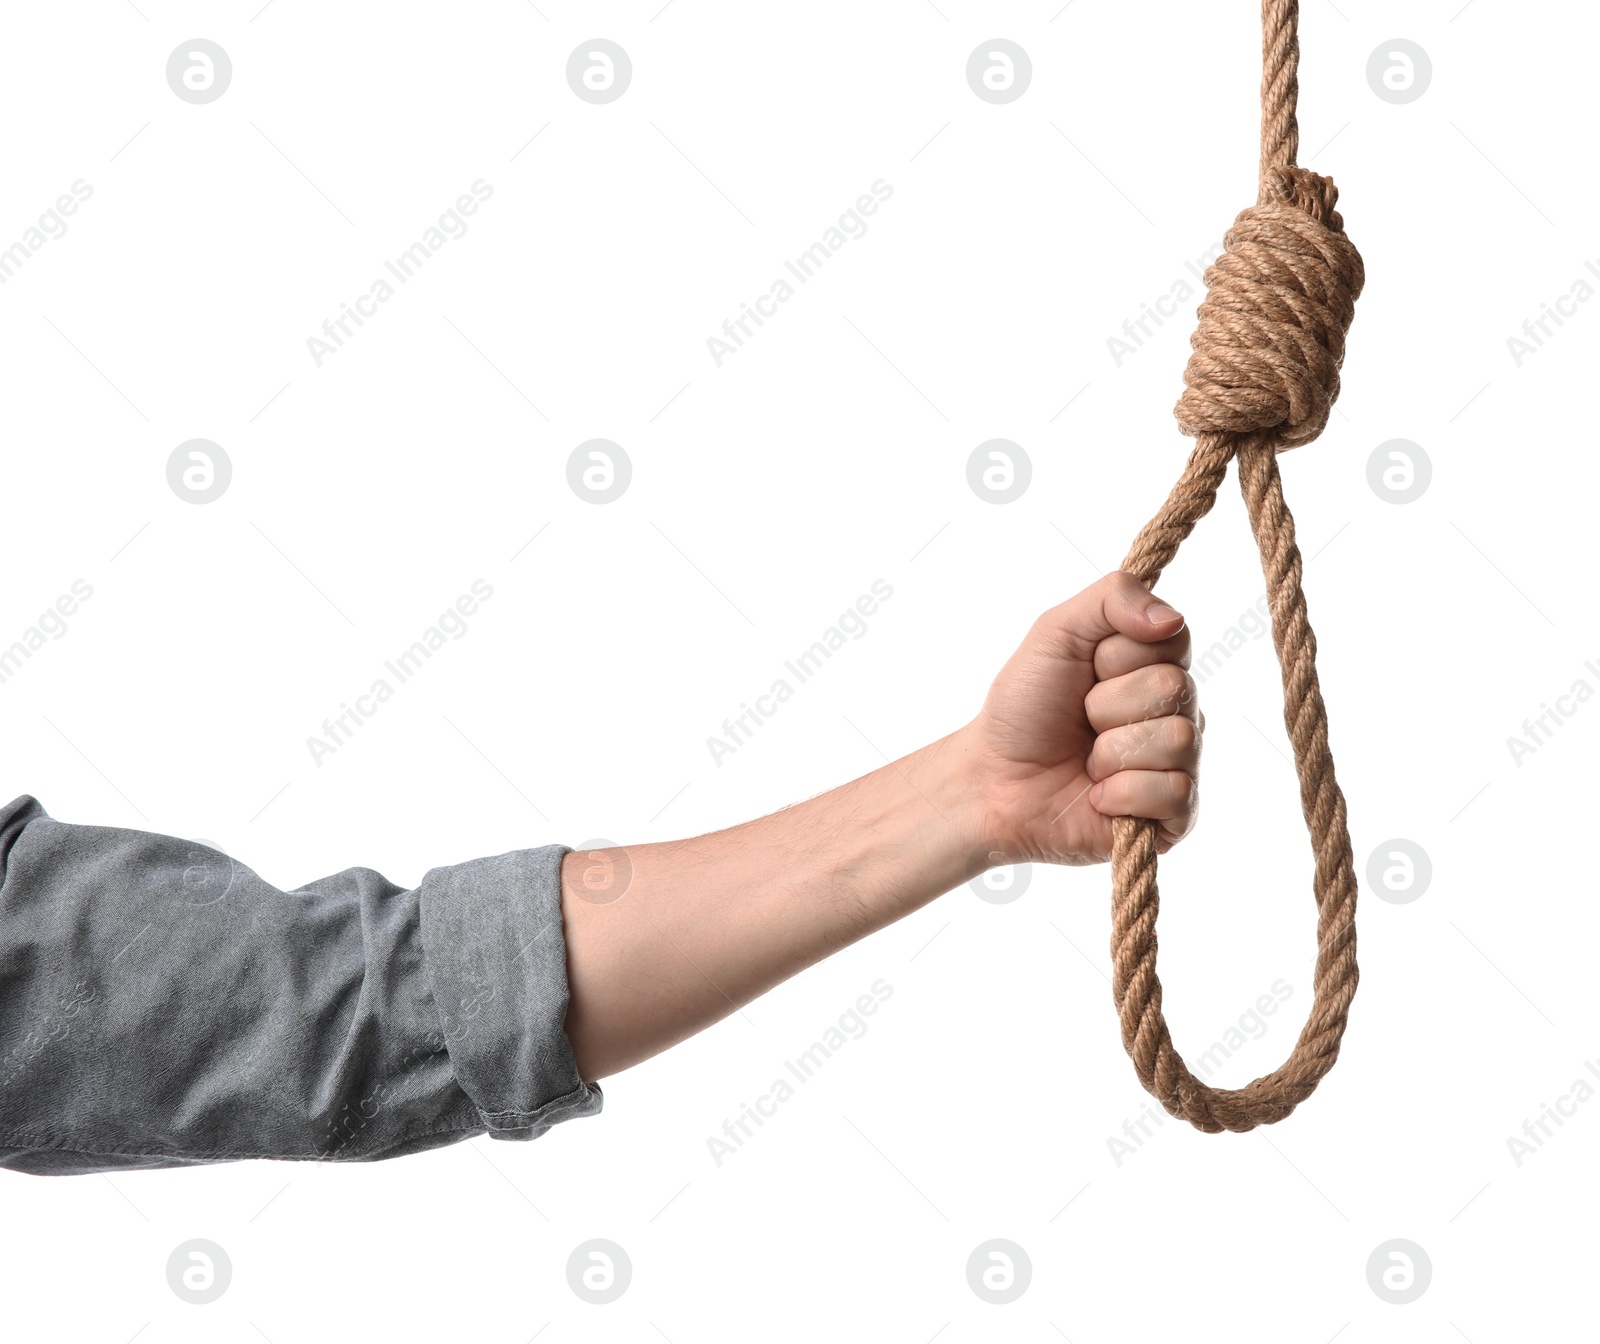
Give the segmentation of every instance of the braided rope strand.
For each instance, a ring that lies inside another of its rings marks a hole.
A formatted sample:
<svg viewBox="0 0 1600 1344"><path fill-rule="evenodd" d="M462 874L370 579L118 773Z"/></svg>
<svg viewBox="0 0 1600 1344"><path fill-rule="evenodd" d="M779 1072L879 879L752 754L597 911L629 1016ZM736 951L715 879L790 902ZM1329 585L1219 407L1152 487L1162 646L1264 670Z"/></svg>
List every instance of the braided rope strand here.
<svg viewBox="0 0 1600 1344"><path fill-rule="evenodd" d="M1122 566L1151 588L1194 527L1212 508L1230 460L1237 460L1241 489L1261 555L1284 694L1284 721L1293 749L1304 818L1313 843L1318 944L1312 1009L1291 1053L1279 1068L1238 1089L1213 1088L1192 1073L1176 1050L1164 1017L1158 965L1157 822L1124 816L1113 820L1112 984L1124 1044L1142 1084L1172 1114L1206 1132L1243 1131L1282 1120L1309 1096L1336 1061L1358 979L1354 917L1358 890L1344 802L1335 775L1292 515L1284 499L1276 455L1319 436L1337 396L1346 335L1365 276L1359 254L1344 234L1333 182L1297 167L1297 0L1264 0L1260 198L1230 228L1223 255L1210 268L1176 418L1197 441L1183 473L1157 515L1140 531Z"/></svg>
<svg viewBox="0 0 1600 1344"><path fill-rule="evenodd" d="M1297 115L1299 50L1298 33L1298 0L1263 0L1263 76L1261 90L1262 113L1260 170L1264 180L1272 168L1294 165L1297 161L1299 137Z"/></svg>

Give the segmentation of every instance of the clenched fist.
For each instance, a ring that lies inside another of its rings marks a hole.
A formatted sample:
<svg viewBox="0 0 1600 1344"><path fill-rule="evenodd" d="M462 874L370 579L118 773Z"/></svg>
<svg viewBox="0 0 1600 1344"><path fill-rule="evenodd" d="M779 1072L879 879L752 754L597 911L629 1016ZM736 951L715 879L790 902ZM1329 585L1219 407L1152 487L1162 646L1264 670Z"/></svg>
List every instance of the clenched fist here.
<svg viewBox="0 0 1600 1344"><path fill-rule="evenodd" d="M1113 817L1127 814L1159 821L1158 853L1168 850L1194 825L1202 722L1190 673L1190 638L1182 617L1129 575L1118 570L1043 614L993 682L981 712L962 732L980 780L988 841L1007 862L1094 863L1110 858Z"/></svg>

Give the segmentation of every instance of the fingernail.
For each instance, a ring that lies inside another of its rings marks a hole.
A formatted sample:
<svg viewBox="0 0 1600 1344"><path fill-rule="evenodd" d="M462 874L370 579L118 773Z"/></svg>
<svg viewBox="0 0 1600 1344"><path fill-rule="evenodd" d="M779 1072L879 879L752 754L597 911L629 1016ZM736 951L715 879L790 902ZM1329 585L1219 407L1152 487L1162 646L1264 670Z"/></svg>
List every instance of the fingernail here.
<svg viewBox="0 0 1600 1344"><path fill-rule="evenodd" d="M1103 784L1097 783L1090 790L1088 796L1091 805L1098 808L1103 796Z"/></svg>
<svg viewBox="0 0 1600 1344"><path fill-rule="evenodd" d="M1180 613L1164 603L1158 603L1147 608L1147 619L1154 624L1163 624L1182 619Z"/></svg>

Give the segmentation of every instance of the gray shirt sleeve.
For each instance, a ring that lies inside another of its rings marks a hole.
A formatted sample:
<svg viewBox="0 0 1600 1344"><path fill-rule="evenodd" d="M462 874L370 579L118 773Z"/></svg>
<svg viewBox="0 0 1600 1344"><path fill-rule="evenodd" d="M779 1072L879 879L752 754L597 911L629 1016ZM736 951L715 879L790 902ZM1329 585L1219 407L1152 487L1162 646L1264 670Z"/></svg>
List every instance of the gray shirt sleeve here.
<svg viewBox="0 0 1600 1344"><path fill-rule="evenodd" d="M353 867L285 893L224 853L194 842L142 831L61 823L26 794L0 808L0 1166L34 1174L75 1174L133 1168L164 1168L246 1159L368 1161L417 1152L485 1133L499 1139L531 1141L561 1121L601 1110L601 1088L580 1078L564 1025L569 995L559 881L564 845L525 849L429 870L417 887L405 890L369 868Z"/></svg>

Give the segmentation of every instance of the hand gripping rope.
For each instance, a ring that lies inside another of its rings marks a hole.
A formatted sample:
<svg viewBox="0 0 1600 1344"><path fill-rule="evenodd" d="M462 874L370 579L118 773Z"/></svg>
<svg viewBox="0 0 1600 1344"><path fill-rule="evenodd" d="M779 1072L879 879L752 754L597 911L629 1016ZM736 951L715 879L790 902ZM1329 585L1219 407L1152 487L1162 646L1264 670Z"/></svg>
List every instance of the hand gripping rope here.
<svg viewBox="0 0 1600 1344"><path fill-rule="evenodd" d="M1319 436L1336 398L1347 332L1364 279L1362 260L1344 232L1333 181L1297 166L1298 0L1263 0L1263 63L1260 179L1258 203L1240 213L1226 236L1224 253L1209 268L1176 419L1197 444L1167 501L1134 542L1122 566L1151 588L1199 519L1211 509L1232 458L1259 548L1270 602L1273 639L1282 671L1285 724L1293 746L1303 813L1314 848L1318 938L1313 1008L1291 1054L1280 1068L1235 1091L1210 1087L1192 1074L1174 1048L1163 1014L1157 961L1157 823L1142 818L1114 818L1112 923L1113 989L1124 1044L1142 1084L1172 1114L1207 1132L1243 1131L1282 1120L1311 1094L1337 1058L1358 978L1354 921L1357 891L1344 799L1336 783L1292 517L1284 500L1276 454Z"/></svg>

